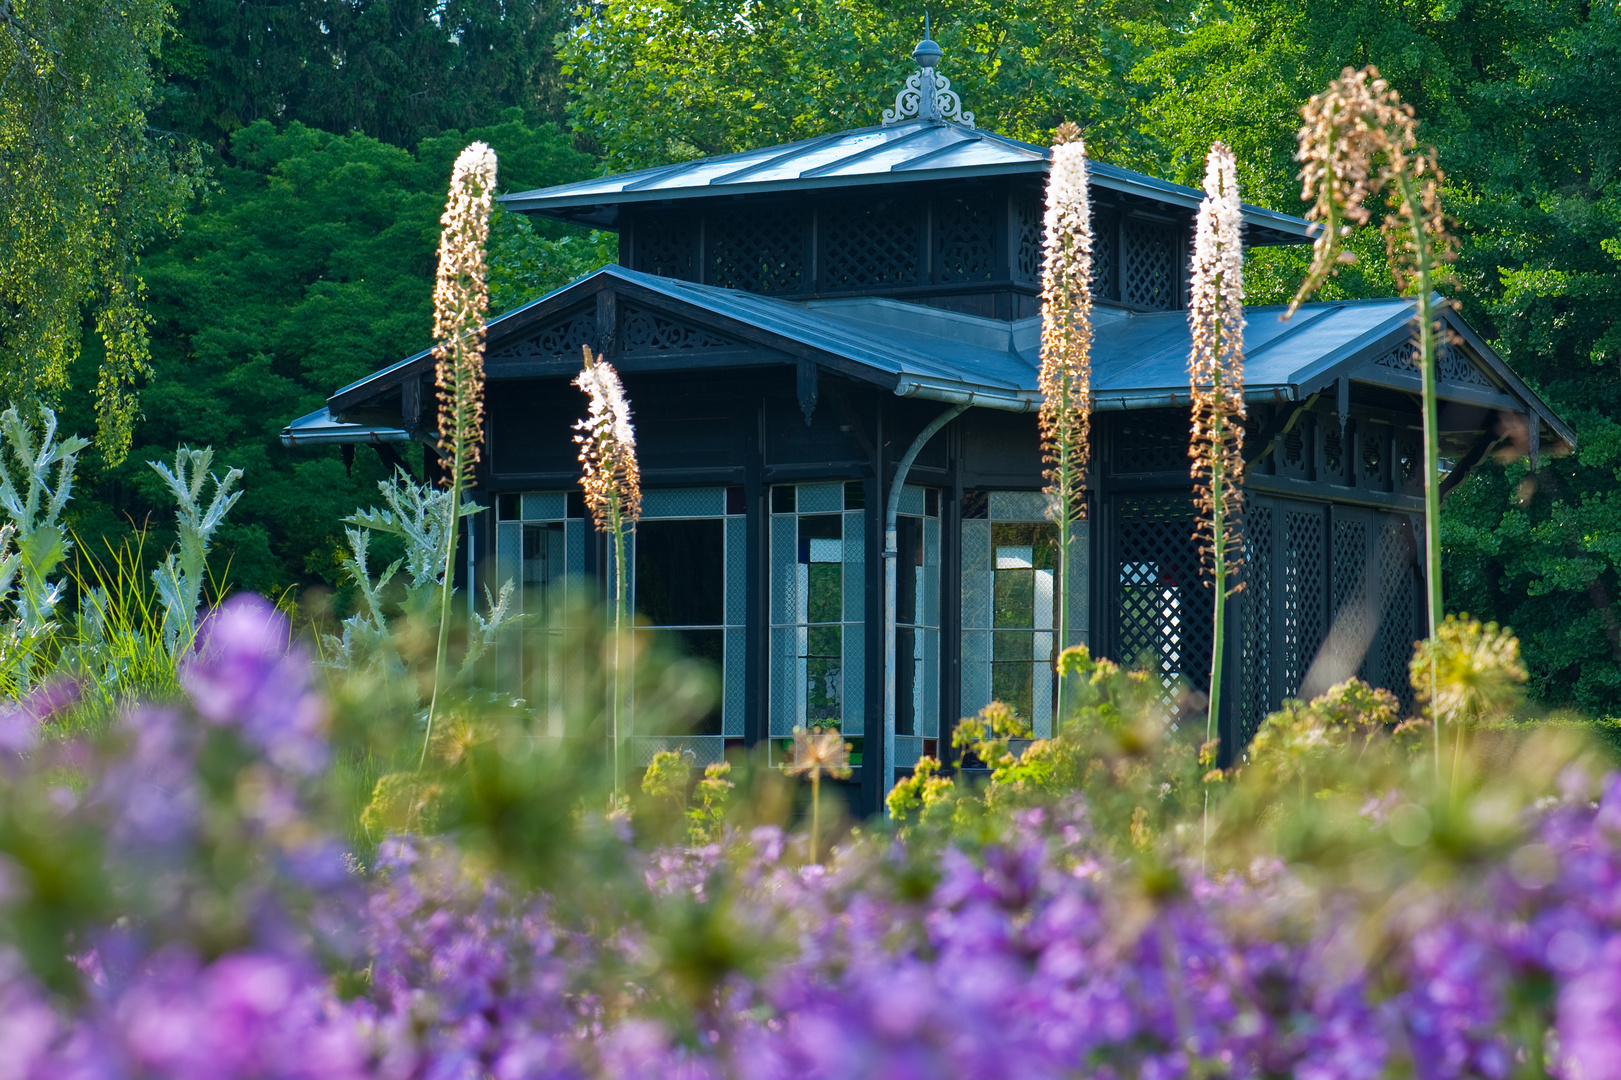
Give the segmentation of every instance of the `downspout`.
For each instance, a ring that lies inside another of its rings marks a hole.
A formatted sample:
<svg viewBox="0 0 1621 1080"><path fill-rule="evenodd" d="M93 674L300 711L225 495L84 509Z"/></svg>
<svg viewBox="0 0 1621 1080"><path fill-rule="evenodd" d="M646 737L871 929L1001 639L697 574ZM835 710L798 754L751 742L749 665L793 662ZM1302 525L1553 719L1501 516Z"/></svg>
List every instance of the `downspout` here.
<svg viewBox="0 0 1621 1080"><path fill-rule="evenodd" d="M885 636L884 774L882 790L885 797L894 785L895 732L897 713L897 641L896 618L897 580L897 521L900 498L910 469L922 448L946 425L971 406L965 402L950 407L928 424L913 441L898 463L887 502L885 525L885 591L884 614Z"/></svg>

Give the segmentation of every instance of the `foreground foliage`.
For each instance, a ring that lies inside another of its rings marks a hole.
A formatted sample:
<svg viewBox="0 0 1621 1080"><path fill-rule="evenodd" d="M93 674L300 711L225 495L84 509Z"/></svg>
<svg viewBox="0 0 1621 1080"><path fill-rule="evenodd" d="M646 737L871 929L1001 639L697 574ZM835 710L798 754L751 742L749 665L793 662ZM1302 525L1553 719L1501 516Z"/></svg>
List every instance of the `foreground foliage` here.
<svg viewBox="0 0 1621 1080"><path fill-rule="evenodd" d="M1006 767L985 795L954 784L941 814L898 833L876 825L848 836L825 867L806 860L806 836L785 830L771 770L709 771L709 786L689 795L690 768L661 758L642 803L602 816L605 640L585 635L575 664L596 681L573 703L576 738L539 738L531 711L465 706L445 728L422 780L434 819L373 843L349 839L334 765L353 749L355 696L338 681L330 700L287 623L265 602L243 594L210 615L179 671L189 699L173 707L131 707L105 736L53 737L49 701L19 702L3 718L0 1034L16 1077L808 1077L1555 1076L1592 1080L1613 1075L1621 993L1621 781L1567 734L1450 727L1464 741L1438 787L1422 731L1388 730L1395 698L1353 683L1272 718L1247 766L1226 777L1209 848L1197 839L1201 779L1143 675L1070 653L1083 711L1057 743L1012 754L1015 722L989 714L971 736ZM691 693L680 665L646 672L669 701Z"/></svg>

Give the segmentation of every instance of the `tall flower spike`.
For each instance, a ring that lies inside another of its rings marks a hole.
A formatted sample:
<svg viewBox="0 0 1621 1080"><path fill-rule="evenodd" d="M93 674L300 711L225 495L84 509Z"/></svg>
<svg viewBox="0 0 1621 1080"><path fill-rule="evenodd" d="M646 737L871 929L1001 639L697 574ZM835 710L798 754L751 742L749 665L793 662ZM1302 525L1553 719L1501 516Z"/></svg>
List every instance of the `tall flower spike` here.
<svg viewBox="0 0 1621 1080"><path fill-rule="evenodd" d="M589 396L589 414L575 425L585 500L599 531L612 533L616 527L633 526L640 516L641 495L634 429L629 408L620 379L610 363L593 355L588 345L584 349L584 368L573 383Z"/></svg>
<svg viewBox="0 0 1621 1080"><path fill-rule="evenodd" d="M1342 247L1346 237L1370 220L1369 197L1383 195L1389 209L1381 224L1389 265L1400 289L1414 293L1423 416L1425 531L1424 556L1428 638L1435 641L1443 604L1440 532L1440 467L1436 361L1440 327L1433 289L1447 278L1445 266L1456 257L1455 244L1447 229L1439 198L1443 180L1433 149L1419 145L1415 115L1372 65L1357 71L1349 67L1304 107L1297 157L1302 163L1303 199L1314 203L1308 214L1323 226L1315 242L1312 266L1290 306L1290 314L1352 255ZM1435 769L1440 770L1440 723L1433 725Z"/></svg>
<svg viewBox="0 0 1621 1080"><path fill-rule="evenodd" d="M1344 241L1372 219L1368 200L1384 195L1390 212L1380 221L1389 263L1399 286L1404 289L1421 275L1421 259L1430 271L1455 258L1455 242L1448 231L1439 196L1444 178L1432 148L1418 144L1415 113L1372 65L1358 71L1348 67L1323 92L1311 98L1302 111L1304 122L1298 134L1303 200L1313 204L1307 216L1323 225L1314 242L1313 264L1290 306L1290 312L1355 256L1344 249ZM1420 254L1415 233L1422 234L1431 250Z"/></svg>
<svg viewBox="0 0 1621 1080"><path fill-rule="evenodd" d="M440 408L440 446L463 484L470 479L472 465L478 460L482 429L484 321L489 307L485 249L497 169L496 156L488 145L476 141L461 153L454 164L446 207L441 219L442 228L434 303L434 329L437 385Z"/></svg>
<svg viewBox="0 0 1621 1080"><path fill-rule="evenodd" d="M1215 569L1218 548L1227 574L1237 569L1243 553L1238 525L1242 511L1243 425L1246 415L1243 382L1243 284L1242 213L1236 178L1236 160L1231 150L1219 142L1211 145L1204 182L1205 195L1197 214L1191 277L1189 318L1192 337L1189 365L1192 412L1190 453L1198 510L1197 539L1207 568ZM1218 594L1226 596L1225 582L1217 581Z"/></svg>
<svg viewBox="0 0 1621 1080"><path fill-rule="evenodd" d="M623 667L624 631L628 624L626 532L634 529L642 505L634 428L622 385L614 367L583 346L583 369L573 382L589 396L589 414L575 425L584 494L598 531L606 533L612 544L614 563L614 631L612 639L613 694L610 730L614 805L618 806L621 792L620 748L623 737L622 725L628 718Z"/></svg>
<svg viewBox="0 0 1621 1080"><path fill-rule="evenodd" d="M1074 124L1064 123L1055 134L1047 191L1042 299L1041 364L1038 383L1043 396L1039 417L1048 494L1054 497L1054 516L1059 527L1059 651L1070 645L1070 534L1072 524L1085 516L1084 486L1089 447L1092 256L1093 243L1088 170L1084 145ZM1060 679L1056 716L1061 723L1065 713L1065 680Z"/></svg>

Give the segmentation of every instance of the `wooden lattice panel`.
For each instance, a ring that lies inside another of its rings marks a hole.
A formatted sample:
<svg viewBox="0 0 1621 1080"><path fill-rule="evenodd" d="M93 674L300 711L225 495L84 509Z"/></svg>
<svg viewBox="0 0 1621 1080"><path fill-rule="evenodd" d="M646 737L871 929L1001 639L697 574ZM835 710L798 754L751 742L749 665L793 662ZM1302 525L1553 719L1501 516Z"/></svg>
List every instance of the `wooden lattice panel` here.
<svg viewBox="0 0 1621 1080"><path fill-rule="evenodd" d="M995 223L989 206L982 201L963 198L945 198L935 204L936 215L935 266L934 279L936 283L957 283L993 280L996 270L995 247Z"/></svg>
<svg viewBox="0 0 1621 1080"><path fill-rule="evenodd" d="M1332 624L1338 631L1338 639L1348 643L1360 643L1371 640L1371 628L1367 625L1371 610L1366 598L1367 540L1367 522L1355 519L1337 519L1334 523L1332 554L1331 597ZM1356 671L1357 676L1365 679L1368 666L1365 655L1359 659Z"/></svg>
<svg viewBox="0 0 1621 1080"><path fill-rule="evenodd" d="M1130 663L1146 655L1159 678L1166 701L1172 701L1179 677L1198 690L1207 690L1211 652L1213 590L1200 579L1198 551L1193 540L1193 504L1187 495L1122 497L1117 504L1117 543L1114 579L1116 594L1116 650L1121 661Z"/></svg>
<svg viewBox="0 0 1621 1080"><path fill-rule="evenodd" d="M1015 197L1016 250L1015 273L1016 280L1028 284L1039 284L1043 273L1044 247L1044 208L1040 199L1034 193Z"/></svg>
<svg viewBox="0 0 1621 1080"><path fill-rule="evenodd" d="M1117 474L1138 474L1176 472L1186 475L1190 467L1189 451L1190 431L1187 412L1178 410L1146 410L1120 414L1116 422L1111 471Z"/></svg>
<svg viewBox="0 0 1621 1080"><path fill-rule="evenodd" d="M1240 746L1247 745L1271 709L1272 641L1272 585L1274 576L1272 531L1274 510L1271 506L1251 504L1245 516L1243 537L1244 553L1243 625L1240 646Z"/></svg>
<svg viewBox="0 0 1621 1080"><path fill-rule="evenodd" d="M710 284L753 293L793 293L803 291L805 255L805 220L801 214L786 209L732 217L717 215L711 219L714 235L710 259Z"/></svg>
<svg viewBox="0 0 1621 1080"><path fill-rule="evenodd" d="M1119 221L1117 216L1111 213L1096 215L1093 224L1093 296L1102 299L1118 299L1118 243Z"/></svg>
<svg viewBox="0 0 1621 1080"><path fill-rule="evenodd" d="M1379 639L1379 683L1396 694L1401 703L1404 715L1411 713L1415 705L1409 669L1414 643L1414 608L1415 592L1414 569L1414 546L1408 530L1399 523L1381 526L1378 553L1381 596Z"/></svg>
<svg viewBox="0 0 1621 1080"><path fill-rule="evenodd" d="M1178 250L1180 246L1178 232L1173 226L1127 218L1122 229L1123 248L1122 301L1138 307L1155 310L1169 310L1178 307Z"/></svg>
<svg viewBox="0 0 1621 1080"><path fill-rule="evenodd" d="M656 217L637 222L635 233L636 261L635 269L652 275L687 280L696 280L696 246L693 226L689 219L673 219L666 217Z"/></svg>
<svg viewBox="0 0 1621 1080"><path fill-rule="evenodd" d="M824 212L823 246L820 252L822 288L831 291L914 284L918 281L921 244L918 218L914 211L890 199L875 204L839 205Z"/></svg>
<svg viewBox="0 0 1621 1080"><path fill-rule="evenodd" d="M1323 580L1325 559L1323 522L1320 512L1286 510L1284 514L1285 559L1281 568L1282 602L1282 694L1288 698L1296 695L1324 637Z"/></svg>

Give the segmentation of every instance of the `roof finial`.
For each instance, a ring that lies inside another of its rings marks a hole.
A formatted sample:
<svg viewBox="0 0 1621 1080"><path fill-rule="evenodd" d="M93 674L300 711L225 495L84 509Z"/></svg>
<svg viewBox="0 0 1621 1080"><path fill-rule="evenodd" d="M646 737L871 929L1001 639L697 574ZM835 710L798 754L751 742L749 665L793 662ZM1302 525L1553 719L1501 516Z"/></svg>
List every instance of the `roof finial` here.
<svg viewBox="0 0 1621 1080"><path fill-rule="evenodd" d="M912 52L912 58L920 69L910 75L897 96L894 107L883 110L882 123L887 126L912 118L936 121L949 120L974 128L974 114L962 110L959 95L950 88L950 80L935 70L945 53L931 37L929 14L925 11L925 36Z"/></svg>

